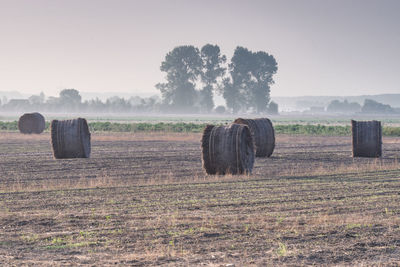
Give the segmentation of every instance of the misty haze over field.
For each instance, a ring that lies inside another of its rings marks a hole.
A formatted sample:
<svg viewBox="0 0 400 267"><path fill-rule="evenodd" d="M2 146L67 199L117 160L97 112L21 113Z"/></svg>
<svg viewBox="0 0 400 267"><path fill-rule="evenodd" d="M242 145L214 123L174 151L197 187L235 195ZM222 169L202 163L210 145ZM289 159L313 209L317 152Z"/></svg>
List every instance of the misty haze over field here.
<svg viewBox="0 0 400 267"><path fill-rule="evenodd" d="M179 0L121 1L117 4L109 1L56 1L44 0L1 1L0 6L0 33L3 37L0 47L0 99L3 106L13 99L25 99L43 93L47 100L51 96L54 106L61 91L65 89L77 89L83 102L93 100L104 102L111 98L116 104L126 101L148 107L141 112L152 111L194 113L214 113L219 106L226 112L265 113L288 111L320 111L327 108L333 100L355 102L362 106L367 98L398 109L400 88L397 71L400 67L399 1L392 0L318 1L314 0L296 1L187 1ZM176 73L185 78L178 81ZM152 109L156 102L160 108Z"/></svg>
<svg viewBox="0 0 400 267"><path fill-rule="evenodd" d="M400 0L0 0L0 266L227 266L400 266Z"/></svg>

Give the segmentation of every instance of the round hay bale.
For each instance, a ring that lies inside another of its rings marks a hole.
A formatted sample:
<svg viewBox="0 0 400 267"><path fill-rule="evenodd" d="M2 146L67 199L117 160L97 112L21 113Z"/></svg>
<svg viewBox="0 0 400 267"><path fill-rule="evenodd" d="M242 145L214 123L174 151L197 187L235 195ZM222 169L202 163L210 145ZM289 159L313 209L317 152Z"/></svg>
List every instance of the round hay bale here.
<svg viewBox="0 0 400 267"><path fill-rule="evenodd" d="M252 170L254 162L254 150L252 137L249 129L246 125L236 124L232 124L228 126L219 126L207 125L203 132L202 141L202 159L203 167L207 174L250 174Z"/></svg>
<svg viewBox="0 0 400 267"><path fill-rule="evenodd" d="M19 119L18 124L18 128L21 133L26 134L39 134L43 132L45 128L45 120L43 116L39 113L35 112L36 113L26 113L22 115Z"/></svg>
<svg viewBox="0 0 400 267"><path fill-rule="evenodd" d="M352 139L353 153L353 157L376 157L378 158L382 156L382 129L380 121L357 121L351 120L352 128Z"/></svg>
<svg viewBox="0 0 400 267"><path fill-rule="evenodd" d="M56 159L67 158L89 158L91 150L91 142L90 137L91 137L86 119L78 118L78 119L59 121L54 119L51 123L51 135L53 151L54 156Z"/></svg>
<svg viewBox="0 0 400 267"><path fill-rule="evenodd" d="M239 118L234 121L234 123L244 124L248 126L252 134L255 145L256 153L255 157L270 157L274 151L275 145L275 135L273 126L270 120L266 118L248 119Z"/></svg>

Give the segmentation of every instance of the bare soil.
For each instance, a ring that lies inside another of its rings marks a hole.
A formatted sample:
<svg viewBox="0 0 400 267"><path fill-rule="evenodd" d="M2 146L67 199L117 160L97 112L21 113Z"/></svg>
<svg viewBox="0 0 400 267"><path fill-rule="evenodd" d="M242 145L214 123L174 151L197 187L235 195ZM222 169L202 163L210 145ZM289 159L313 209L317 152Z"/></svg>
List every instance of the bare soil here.
<svg viewBox="0 0 400 267"><path fill-rule="evenodd" d="M49 134L30 136L17 133L0 133L0 262L4 265L160 265L210 265L214 266L273 265L395 265L400 262L400 165L397 158L400 154L400 139L384 138L383 159L351 158L351 137L277 136L277 145L271 158L257 158L252 176L206 176L201 166L200 134L92 134L92 155L90 159L53 160Z"/></svg>

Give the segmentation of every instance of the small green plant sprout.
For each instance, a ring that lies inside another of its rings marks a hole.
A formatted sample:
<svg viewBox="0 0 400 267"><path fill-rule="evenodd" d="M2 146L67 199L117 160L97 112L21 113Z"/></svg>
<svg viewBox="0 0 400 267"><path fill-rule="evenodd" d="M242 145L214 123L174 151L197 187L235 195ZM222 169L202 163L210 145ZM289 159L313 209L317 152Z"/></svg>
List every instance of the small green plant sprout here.
<svg viewBox="0 0 400 267"><path fill-rule="evenodd" d="M60 237L54 237L51 241L51 243L56 245L63 244L66 242Z"/></svg>
<svg viewBox="0 0 400 267"><path fill-rule="evenodd" d="M22 234L21 239L27 242L34 242L38 240L39 239L39 235L37 234L34 234L30 235L23 235Z"/></svg>
<svg viewBox="0 0 400 267"><path fill-rule="evenodd" d="M278 256L282 256L283 257L287 255L287 250L286 245L281 242L280 243L279 241L278 246L277 252Z"/></svg>
<svg viewBox="0 0 400 267"><path fill-rule="evenodd" d="M351 224L347 224L346 227L348 229L360 228L364 225L355 223L349 223Z"/></svg>
<svg viewBox="0 0 400 267"><path fill-rule="evenodd" d="M388 215L393 215L393 211L391 211L387 208L385 208L385 214Z"/></svg>
<svg viewBox="0 0 400 267"><path fill-rule="evenodd" d="M276 225L280 225L284 220L284 217L280 216L277 216L276 219Z"/></svg>

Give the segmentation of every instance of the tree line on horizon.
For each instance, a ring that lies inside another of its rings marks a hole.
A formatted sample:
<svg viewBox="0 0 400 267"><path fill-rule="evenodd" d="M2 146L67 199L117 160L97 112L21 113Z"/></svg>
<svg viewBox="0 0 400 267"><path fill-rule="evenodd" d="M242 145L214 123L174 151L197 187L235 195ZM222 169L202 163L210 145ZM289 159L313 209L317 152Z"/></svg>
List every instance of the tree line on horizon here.
<svg viewBox="0 0 400 267"><path fill-rule="evenodd" d="M327 107L326 110L329 113L360 113L371 114L375 113L380 114L393 114L400 113L400 110L392 107L389 105L381 103L371 99L365 99L363 105L356 102L349 102L346 100L342 101L336 100L332 100Z"/></svg>
<svg viewBox="0 0 400 267"><path fill-rule="evenodd" d="M137 96L133 96L127 99L116 96L111 97L102 102L99 98L83 101L79 91L72 88L70 89L64 89L60 92L58 97L50 96L46 98L43 92L38 95L32 95L26 99L0 99L0 111L19 112L29 112L34 111L59 113L60 112L81 112L120 113L163 113L167 112L171 113L175 112L178 113L184 111L175 110L171 110L170 106L165 104L159 96L155 95L151 97L144 98ZM217 114L223 114L227 112L226 108L223 106L219 106L211 111ZM270 106L275 105L276 115L278 112L278 105L271 101ZM189 110L189 113L200 113L199 109Z"/></svg>
<svg viewBox="0 0 400 267"><path fill-rule="evenodd" d="M154 97L147 98L133 97L126 99L115 96L108 99L104 102L98 99L94 99L82 102L82 98L78 90L72 88L61 90L59 97L50 97L46 99L44 94L33 95L27 99L14 99L0 103L0 109L13 111L31 109L54 112L60 111L107 112L158 112L181 113L233 113L244 112L278 114L278 105L270 100L270 86L274 83L273 76L277 71L277 63L274 57L263 51L253 52L243 47L237 46L229 63L225 55L222 55L218 45L206 44L200 49L190 45L178 46L167 53L159 69L166 73L165 82L154 85L161 93L161 99ZM216 94L220 95L225 99L226 105L215 107L214 98Z"/></svg>
<svg viewBox="0 0 400 267"><path fill-rule="evenodd" d="M91 112L114 113L141 112L148 112L159 111L161 100L156 96L146 98L142 98L138 96L131 97L127 99L116 96L111 97L102 102L99 98L83 101L79 91L71 88L72 89L64 89L60 92L58 97L49 96L47 99L43 92L38 95L33 95L26 99L12 99L8 101L7 99L0 100L0 110L9 111L32 111L59 112Z"/></svg>
<svg viewBox="0 0 400 267"><path fill-rule="evenodd" d="M103 102L99 98L83 101L79 91L75 89L65 89L60 92L59 97L46 97L43 93L31 96L27 99L0 100L0 110L9 111L15 111L32 110L54 112L94 112L115 113L134 112L141 113L145 112L194 113L257 113L278 114L278 105L270 100L270 88L274 83L273 76L278 70L277 62L273 56L263 51L253 52L246 48L237 46L231 59L227 63L227 57L222 55L218 45L206 44L200 49L191 45L177 46L165 55L165 59L161 63L160 70L165 73L165 82L154 85L161 93L161 99L157 96L147 98L133 97L127 99L116 96L109 98ZM363 106L356 102L332 100L326 108L328 113L371 113L386 114L399 113L398 109L367 98ZM224 98L226 105L215 107L214 98L217 94ZM324 108L317 108L325 112Z"/></svg>
<svg viewBox="0 0 400 267"><path fill-rule="evenodd" d="M75 89L64 89L60 92L58 97L46 97L43 92L38 95L33 95L26 99L12 99L8 101L6 98L0 99L0 111L28 111L59 112L89 112L110 113L150 113L165 112L167 107L158 96L143 98L136 96L131 97L127 99L116 96L111 97L102 102L99 98L83 101L79 91ZM309 111L313 111L342 114L355 114L359 113L368 114L400 114L400 108L394 108L389 105L381 103L371 99L365 99L363 105L356 102L350 102L346 100L333 100L324 108L314 110L312 106ZM223 106L219 106L214 109L215 113L223 114L226 110ZM275 105L271 100L270 105ZM276 112L278 107L276 104Z"/></svg>

